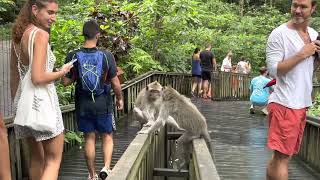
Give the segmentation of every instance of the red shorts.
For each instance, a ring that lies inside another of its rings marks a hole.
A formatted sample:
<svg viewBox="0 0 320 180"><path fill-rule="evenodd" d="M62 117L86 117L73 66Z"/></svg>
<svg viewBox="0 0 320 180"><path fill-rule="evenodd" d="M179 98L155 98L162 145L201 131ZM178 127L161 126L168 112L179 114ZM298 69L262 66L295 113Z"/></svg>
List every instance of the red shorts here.
<svg viewBox="0 0 320 180"><path fill-rule="evenodd" d="M276 103L269 103L268 106L268 118L269 122L268 139L267 145L270 149L275 150L287 155L291 156L299 152L301 142L303 137L303 133L306 123L306 108L300 109L291 109Z"/></svg>

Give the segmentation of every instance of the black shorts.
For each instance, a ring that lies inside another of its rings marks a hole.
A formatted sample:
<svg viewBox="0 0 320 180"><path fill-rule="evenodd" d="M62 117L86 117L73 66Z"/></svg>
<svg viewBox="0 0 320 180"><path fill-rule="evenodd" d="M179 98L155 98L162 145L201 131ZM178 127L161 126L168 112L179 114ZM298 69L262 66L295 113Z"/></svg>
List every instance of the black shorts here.
<svg viewBox="0 0 320 180"><path fill-rule="evenodd" d="M211 81L211 72L209 71L202 71L202 78L203 80L207 80Z"/></svg>
<svg viewBox="0 0 320 180"><path fill-rule="evenodd" d="M200 75L192 74L192 77L196 77L201 78L203 77Z"/></svg>

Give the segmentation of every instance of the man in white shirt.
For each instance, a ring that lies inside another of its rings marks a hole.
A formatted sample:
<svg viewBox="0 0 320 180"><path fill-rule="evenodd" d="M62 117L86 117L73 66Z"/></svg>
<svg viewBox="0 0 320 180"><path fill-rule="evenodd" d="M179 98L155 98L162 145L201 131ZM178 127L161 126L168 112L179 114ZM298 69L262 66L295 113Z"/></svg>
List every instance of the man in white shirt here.
<svg viewBox="0 0 320 180"><path fill-rule="evenodd" d="M286 23L281 25L272 31L268 39L266 52L267 56L267 64L270 75L276 78L277 83L272 94L270 95L268 107L269 115L269 126L267 147L275 151L267 167L267 180L288 180L288 163L291 156L298 153L303 135L304 128L306 123L306 108L311 106L312 77L314 66L314 61L318 61L313 56L316 52L320 52L320 41L315 41L318 33L308 26L312 14L316 9L316 0L293 0L291 6L292 19Z"/></svg>

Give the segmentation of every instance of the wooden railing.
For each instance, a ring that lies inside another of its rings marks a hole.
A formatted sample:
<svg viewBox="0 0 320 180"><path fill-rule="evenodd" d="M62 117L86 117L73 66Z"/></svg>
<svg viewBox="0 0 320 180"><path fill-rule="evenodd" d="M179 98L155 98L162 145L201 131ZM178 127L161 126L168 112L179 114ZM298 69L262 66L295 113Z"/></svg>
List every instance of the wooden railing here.
<svg viewBox="0 0 320 180"><path fill-rule="evenodd" d="M249 90L252 77L251 75L235 73L225 72L214 72L212 75L212 98L215 100L248 100L250 96L250 90Z"/></svg>
<svg viewBox="0 0 320 180"><path fill-rule="evenodd" d="M189 168L190 174L190 178L188 179L195 180L220 180L220 178L215 166L213 162L209 151L204 140L205 139L197 139L193 140L193 150L191 162Z"/></svg>
<svg viewBox="0 0 320 180"><path fill-rule="evenodd" d="M165 133L164 128L159 131L152 134L138 134L121 157L119 161L118 161L113 169L111 176L108 176L107 180L114 180L112 179L121 180L149 180L153 179L156 180L159 178L153 178L153 169L156 167L164 167L166 163L165 160Z"/></svg>
<svg viewBox="0 0 320 180"><path fill-rule="evenodd" d="M174 149L172 146L168 145L168 140L176 139L178 134L167 132L167 128L163 127L158 131L152 134L138 134L118 161L113 169L112 174L106 180L111 180L115 179L120 180L161 180L166 178L164 177L177 177L192 180L220 180L218 173L210 153L204 140L202 139L197 139L193 140L192 156L189 165L189 169L180 171L170 168L169 161L171 152L167 152Z"/></svg>
<svg viewBox="0 0 320 180"><path fill-rule="evenodd" d="M315 171L320 172L320 118L312 117L308 116L306 125L301 146L298 156L315 170Z"/></svg>

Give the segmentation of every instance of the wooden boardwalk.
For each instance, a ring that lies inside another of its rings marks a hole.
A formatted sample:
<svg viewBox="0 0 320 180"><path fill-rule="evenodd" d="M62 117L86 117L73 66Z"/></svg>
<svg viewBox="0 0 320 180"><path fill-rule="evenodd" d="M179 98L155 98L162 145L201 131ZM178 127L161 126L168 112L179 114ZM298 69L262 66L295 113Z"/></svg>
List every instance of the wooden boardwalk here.
<svg viewBox="0 0 320 180"><path fill-rule="evenodd" d="M197 99L192 100L207 119L209 129L214 142L214 147L216 166L219 174L223 180L261 180L265 179L265 171L267 162L272 153L265 146L266 142L267 126L266 117L260 114L249 115L249 102L239 101L213 101ZM86 168L83 152L83 150L78 148L65 154L63 160L59 180L85 180L88 174ZM136 132L139 130L139 126L136 122L132 122L130 118L127 118L124 127L118 130L114 137L115 151L114 149L112 167L135 136ZM313 180L320 179L319 174L309 169L298 159L294 158L290 163L289 174L289 180ZM102 156L100 144L97 147L97 156L96 165L98 171L102 166Z"/></svg>
<svg viewBox="0 0 320 180"><path fill-rule="evenodd" d="M214 145L216 162L215 162L218 172L222 179L227 180L261 180L265 179L265 175L266 165L272 153L266 147L267 123L266 116L259 114L249 114L249 102L237 101L219 102L205 101L199 100L194 102L207 119L209 128L213 133ZM289 180L313 180L320 179L320 176L316 176L316 174L308 171L298 159L294 159L290 162L289 169Z"/></svg>
<svg viewBox="0 0 320 180"><path fill-rule="evenodd" d="M83 148L79 149L80 148L76 148L64 154L62 163L59 175L59 180L87 180L88 173L85 161ZM114 136L114 148L111 166L112 167L114 166L130 143L135 137L141 126L136 122L132 122L131 118L125 118L122 123L120 128L119 126ZM96 171L100 171L103 166L103 159L101 146L101 142L100 137L97 141L96 150Z"/></svg>

